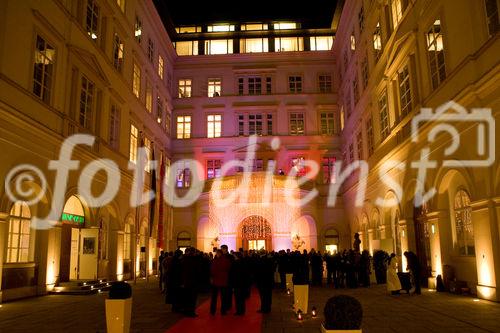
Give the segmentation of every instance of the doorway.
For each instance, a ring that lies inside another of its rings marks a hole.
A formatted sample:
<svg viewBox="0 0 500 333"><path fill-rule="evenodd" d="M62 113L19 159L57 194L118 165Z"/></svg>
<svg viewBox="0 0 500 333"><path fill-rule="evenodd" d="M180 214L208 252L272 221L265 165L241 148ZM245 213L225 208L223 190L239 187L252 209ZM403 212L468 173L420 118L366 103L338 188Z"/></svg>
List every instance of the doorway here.
<svg viewBox="0 0 500 333"><path fill-rule="evenodd" d="M272 233L270 223L266 219L261 216L254 215L246 218L241 222L240 232L241 246L244 250L254 250L258 251L263 249L266 250L270 250L272 247Z"/></svg>

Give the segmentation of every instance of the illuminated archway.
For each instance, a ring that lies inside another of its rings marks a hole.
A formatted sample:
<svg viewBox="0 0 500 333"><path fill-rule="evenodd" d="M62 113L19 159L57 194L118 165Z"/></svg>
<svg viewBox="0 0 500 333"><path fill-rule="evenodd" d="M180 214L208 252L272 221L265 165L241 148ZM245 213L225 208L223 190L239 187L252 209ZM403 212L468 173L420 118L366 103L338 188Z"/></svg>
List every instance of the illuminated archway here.
<svg viewBox="0 0 500 333"><path fill-rule="evenodd" d="M261 216L256 215L252 215L245 218L240 224L239 228L238 242L244 250L252 249L256 250L265 249L269 250L272 249L272 229L270 223L266 219Z"/></svg>

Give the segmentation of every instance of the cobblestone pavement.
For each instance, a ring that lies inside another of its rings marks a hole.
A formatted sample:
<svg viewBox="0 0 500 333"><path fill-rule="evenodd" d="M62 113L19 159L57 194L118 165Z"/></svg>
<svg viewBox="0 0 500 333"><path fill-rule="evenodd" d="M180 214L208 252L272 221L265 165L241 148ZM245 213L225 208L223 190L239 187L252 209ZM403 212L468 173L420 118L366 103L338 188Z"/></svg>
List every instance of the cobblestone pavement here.
<svg viewBox="0 0 500 333"><path fill-rule="evenodd" d="M425 291L419 296L391 296L386 294L384 286L373 286L367 289L337 290L329 288L310 288L309 307L318 307L318 319L307 316L301 323L295 319L291 306L292 298L279 290L274 292L272 313L263 317L262 333L297 333L310 332L319 333L323 306L328 298L337 294L346 294L358 298L363 305L364 315L362 328L364 333L395 332L500 332L500 304L462 296ZM28 299L2 304L0 311L0 332L69 332L73 333L86 332L105 332L104 293L90 296L70 296L54 295ZM156 280L152 279L149 283L141 280L133 289L133 305L132 332L164 332L182 317L170 312L170 307L164 304L163 297L159 292ZM206 301L208 295L202 295L200 302Z"/></svg>

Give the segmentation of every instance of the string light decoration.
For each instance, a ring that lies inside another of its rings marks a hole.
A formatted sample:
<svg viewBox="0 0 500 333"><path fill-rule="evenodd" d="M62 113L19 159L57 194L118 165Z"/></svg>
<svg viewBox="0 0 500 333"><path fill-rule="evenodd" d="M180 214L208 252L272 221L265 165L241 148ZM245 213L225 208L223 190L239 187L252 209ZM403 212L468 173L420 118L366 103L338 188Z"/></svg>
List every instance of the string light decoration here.
<svg viewBox="0 0 500 333"><path fill-rule="evenodd" d="M285 178L262 172L244 172L231 176L213 179L209 193L209 216L208 227L200 237L207 239L213 239L217 237L221 244L235 244L237 235L242 240L264 239L269 246L276 235L288 241L288 247L291 247L291 224L301 216L301 210L299 204L289 204L293 202L297 203L300 198L300 188L295 180L289 181ZM272 244L276 247L284 245Z"/></svg>

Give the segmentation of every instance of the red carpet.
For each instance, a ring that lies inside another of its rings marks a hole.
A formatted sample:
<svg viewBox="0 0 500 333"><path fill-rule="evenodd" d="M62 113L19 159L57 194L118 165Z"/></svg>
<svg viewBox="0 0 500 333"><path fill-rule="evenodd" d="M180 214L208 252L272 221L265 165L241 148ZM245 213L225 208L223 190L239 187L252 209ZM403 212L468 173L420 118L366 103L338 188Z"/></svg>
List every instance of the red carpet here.
<svg viewBox="0 0 500 333"><path fill-rule="evenodd" d="M220 316L220 298L218 306L217 313L214 317L209 314L210 300L206 301L197 308L198 318L183 318L170 328L166 333L189 333L193 332L214 333L256 333L261 331L262 319L262 315L256 312L260 306L260 302L258 294L256 290L252 290L251 295L246 304L246 314L243 316L234 316L234 298L233 301L233 308L224 316Z"/></svg>

